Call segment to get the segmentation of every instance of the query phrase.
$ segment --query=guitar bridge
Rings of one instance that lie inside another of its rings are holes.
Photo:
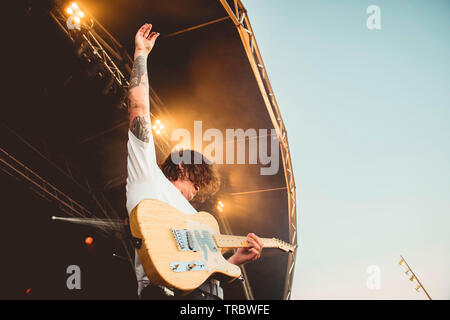
[[[198,248],[191,231],[184,229],[173,229],[171,230],[174,236],[177,246],[180,251],[192,251],[197,252]]]

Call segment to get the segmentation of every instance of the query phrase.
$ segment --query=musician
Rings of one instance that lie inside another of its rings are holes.
[[[127,196],[127,209],[129,214],[139,202],[145,199],[157,199],[167,203],[187,214],[193,214],[197,212],[189,202],[196,196],[211,194],[217,190],[219,178],[213,165],[198,152],[190,150],[184,150],[180,152],[179,156],[188,151],[191,155],[191,163],[173,162],[174,157],[169,154],[165,159],[160,168],[157,163],[151,127],[150,116],[149,84],[147,70],[147,58],[160,34],[152,31],[152,24],[144,24],[137,32],[135,36],[135,44],[134,63],[131,75],[128,96],[129,126],[128,139],[128,156],[127,165],[128,175],[126,188]],[[150,284],[136,253],[135,264],[139,297],[145,299],[166,299],[173,294],[178,297],[178,293]],[[241,265],[259,258],[263,244],[259,237],[252,233],[247,236],[251,248],[240,248],[227,261],[236,265]],[[222,290],[216,280],[207,280],[203,285],[181,299],[222,299]],[[201,159],[201,164],[194,159]]]

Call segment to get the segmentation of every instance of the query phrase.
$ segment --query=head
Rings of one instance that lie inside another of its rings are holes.
[[[197,201],[204,202],[208,196],[210,196],[217,192],[219,187],[220,181],[215,165],[200,153],[192,150],[176,150],[169,154],[162,162],[160,166],[161,169],[164,174],[182,194],[189,202],[195,197]]]

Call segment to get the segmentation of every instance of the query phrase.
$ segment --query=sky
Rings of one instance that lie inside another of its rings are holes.
[[[243,0],[287,130],[296,186],[299,241],[292,291],[292,299],[428,299],[422,291],[415,292],[415,283],[409,281],[398,261],[403,256],[433,299],[450,299],[450,291],[450,125],[450,0],[398,0],[394,1],[366,0]],[[372,14],[365,11],[371,4],[380,8],[381,29],[368,29],[366,22]]]

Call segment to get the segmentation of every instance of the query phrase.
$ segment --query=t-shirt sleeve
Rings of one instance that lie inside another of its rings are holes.
[[[128,150],[127,169],[127,184],[137,181],[154,177],[156,173],[159,168],[157,163],[154,140],[153,136],[150,132],[149,143],[139,140],[129,129],[128,131],[128,138],[129,138],[127,146]]]

